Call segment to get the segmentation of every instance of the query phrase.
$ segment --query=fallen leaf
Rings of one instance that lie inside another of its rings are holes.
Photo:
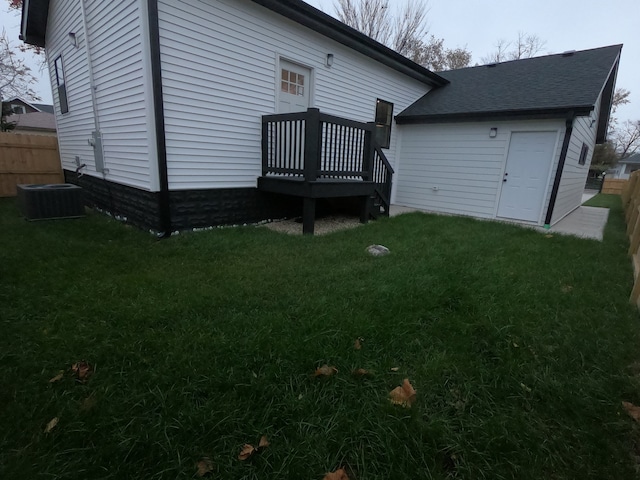
[[[397,372],[401,369],[398,367],[392,367],[390,370],[393,372]]]
[[[245,444],[242,448],[240,454],[238,455],[238,459],[242,461],[246,460],[256,453],[257,449],[251,445],[249,444]]]
[[[76,380],[82,383],[85,383],[93,373],[93,369],[89,363],[83,360],[78,362],[74,363],[71,367],[72,372],[76,375]]]
[[[622,405],[625,410],[629,416],[631,416],[636,422],[640,422],[640,407],[637,406],[629,402],[623,401],[622,400]]]
[[[569,285],[565,285],[561,287],[561,291],[564,293],[568,293],[572,291],[573,290],[573,286]]]
[[[361,350],[362,346],[362,341],[364,340],[360,337],[359,337],[355,340],[354,345],[354,349],[357,350]]]
[[[517,343],[513,342],[513,346],[516,348],[519,348],[519,345]]]
[[[520,383],[521,388],[527,392],[529,393],[532,392],[532,389],[523,383]]]
[[[57,425],[59,421],[59,419],[60,418],[56,417],[49,422],[48,423],[45,428],[44,433],[50,433]]]
[[[325,363],[324,365],[316,369],[316,370],[314,374],[315,377],[322,376],[331,376],[339,372],[338,371],[334,366],[329,366]]]
[[[397,387],[390,392],[391,401],[393,404],[400,405],[406,408],[410,408],[415,401],[417,392],[416,391],[411,384],[408,379],[404,379],[402,386]]]
[[[553,235],[549,234],[545,235],[546,238],[553,238]]]
[[[341,468],[331,473],[327,473],[323,479],[324,480],[349,480],[349,478],[346,473],[344,469]]]
[[[239,460],[243,461],[248,459],[254,455],[254,454],[270,445],[269,441],[264,434],[259,441],[258,447],[253,447],[255,446],[249,444],[245,444],[242,448],[240,453],[238,456]]]
[[[211,474],[213,471],[213,463],[209,457],[203,457],[197,464],[197,475],[200,477],[204,477]]]
[[[366,376],[370,374],[371,373],[367,370],[362,368],[357,368],[359,369],[356,369],[352,372],[354,376]]]
[[[62,379],[64,375],[64,371],[62,369],[58,374],[49,380],[49,383],[54,383]]]

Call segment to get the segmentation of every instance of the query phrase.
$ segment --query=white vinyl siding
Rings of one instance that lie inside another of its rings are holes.
[[[121,183],[150,190],[150,171],[152,159],[149,154],[149,140],[145,99],[145,83],[143,65],[142,30],[140,26],[140,14],[137,0],[129,0],[116,2],[105,0],[97,1],[87,2],[87,11],[92,63],[104,153],[105,166],[108,170],[107,179]]]
[[[544,131],[555,131],[563,134],[563,121],[508,121],[441,124],[402,125],[402,144],[399,169],[396,179],[395,204],[438,212],[486,218],[495,218],[501,189],[511,132]],[[545,214],[553,178],[551,174],[543,209]],[[554,172],[558,161],[559,147],[555,149],[552,169]],[[490,139],[489,134],[492,127],[497,127],[497,136]]]
[[[102,139],[107,180],[149,190],[151,186],[150,169],[154,169],[155,156],[150,154],[151,137],[148,130],[154,126],[147,124],[149,104],[145,100],[145,90],[149,89],[149,81],[144,72],[142,30],[140,23],[139,0],[116,2],[105,0],[85,1],[91,65],[93,70],[98,117]],[[87,144],[95,127],[87,63],[86,44],[79,2],[52,0],[48,30],[56,35],[47,38],[47,50],[50,64],[62,52],[65,71],[69,109],[67,114],[61,115],[58,106],[57,93],[54,88],[59,141],[63,167],[75,171],[75,155],[80,156],[81,162],[87,165],[83,173],[102,177],[102,173],[95,170],[93,148]],[[67,36],[68,32],[74,32],[78,41],[78,49],[72,46]]]
[[[566,158],[557,198],[552,218],[552,224],[556,223],[576,208],[580,206],[595,145],[599,115],[600,97],[596,103],[596,107],[591,116],[578,117],[574,120],[573,129]],[[589,148],[585,165],[578,164],[583,144]]]
[[[63,168],[72,171],[76,169],[75,156],[79,156],[87,166],[83,171],[90,174],[95,174],[92,148],[87,142],[94,128],[93,113],[86,60],[80,4],[74,1],[64,0],[52,0],[50,4],[46,40],[46,53],[51,83],[60,155]],[[55,75],[54,60],[61,55],[64,67],[65,82],[69,111],[65,114],[61,114]],[[69,32],[75,32],[79,48],[75,48],[71,43],[68,36]]]
[[[255,187],[257,178],[261,175],[261,116],[275,113],[280,75],[278,65],[281,58],[312,69],[311,106],[319,108],[322,112],[364,122],[374,121],[377,97],[393,103],[396,112],[400,112],[428,91],[429,87],[290,20],[248,0],[187,0],[180,2],[159,0],[161,56],[169,178],[170,189],[224,188]],[[385,151],[391,163],[395,163],[397,143],[397,127],[393,124],[390,149]],[[326,55],[334,54],[333,67],[325,67]]]

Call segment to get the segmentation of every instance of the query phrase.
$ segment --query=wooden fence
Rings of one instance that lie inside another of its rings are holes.
[[[24,184],[63,183],[64,179],[59,158],[57,137],[8,133],[0,133],[0,197],[16,196],[16,185]]]
[[[621,196],[625,214],[625,218],[627,225],[627,233],[629,237],[630,244],[628,252],[632,259],[633,270],[634,274],[634,285],[630,297],[630,302],[636,305],[640,308],[640,213],[640,170],[631,174],[629,179],[624,186]]]
[[[612,194],[621,195],[624,187],[628,180],[621,179],[605,178],[602,188],[601,193],[604,194]]]

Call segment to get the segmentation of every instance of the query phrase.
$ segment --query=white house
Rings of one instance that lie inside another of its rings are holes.
[[[637,170],[640,170],[640,152],[625,158],[618,161],[617,165],[613,168],[607,171],[607,178],[622,179],[629,179],[631,173]]]
[[[62,165],[67,181],[82,185],[88,202],[127,217],[132,223],[164,233],[181,228],[260,220],[304,212],[306,232],[312,232],[316,199],[347,196],[362,198],[362,221],[388,212],[389,202],[438,211],[493,218],[502,217],[540,225],[554,223],[578,206],[595,142],[604,140],[621,46],[434,74],[300,0],[131,0],[115,2],[104,0],[24,0],[21,35],[25,42],[46,47],[52,82]]]

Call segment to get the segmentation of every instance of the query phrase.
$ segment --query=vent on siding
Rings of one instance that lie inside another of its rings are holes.
[[[82,189],[78,186],[70,184],[32,184],[28,185],[17,185],[18,205],[24,217],[28,220],[50,219],[63,218],[74,218],[84,216],[84,209],[82,199]]]

